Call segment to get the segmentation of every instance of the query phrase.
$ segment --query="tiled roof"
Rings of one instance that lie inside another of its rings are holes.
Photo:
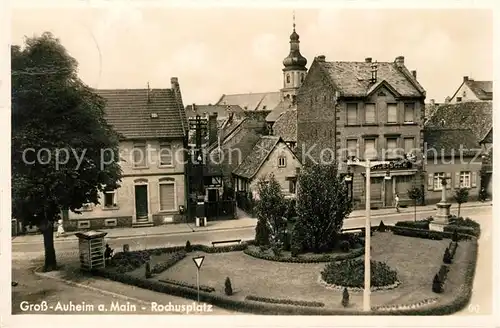
[[[357,97],[366,96],[373,85],[370,81],[371,77],[372,63],[360,62],[328,62],[316,61],[325,71],[336,88],[340,91],[342,96],[348,96]],[[425,90],[420,85],[408,70],[404,67],[398,68],[394,62],[378,62],[377,81],[386,81],[398,93],[402,96],[411,97],[420,97],[425,94]]]
[[[283,112],[273,125],[273,134],[282,138],[286,142],[297,142],[297,111],[294,109]]]
[[[437,156],[450,155],[460,156],[460,149],[463,149],[462,156],[474,156],[479,149],[481,148],[473,132],[468,129],[438,129],[426,128],[424,131],[424,141],[426,144],[426,154],[427,158],[433,158],[435,155],[433,150],[437,150]]]
[[[218,117],[222,118],[226,118],[231,111],[236,116],[240,115],[244,111],[240,106],[236,105],[195,105],[195,111],[192,105],[188,105],[185,109],[187,117],[196,117],[197,114],[204,118],[205,112],[207,116],[210,114],[217,113]]]
[[[477,81],[469,79],[469,80],[465,82],[468,87],[472,90],[478,99],[483,100],[492,100],[493,96],[493,82],[491,81]]]
[[[106,100],[105,113],[105,117],[109,124],[125,139],[143,139],[166,138],[183,138],[187,127],[187,123],[184,111],[179,103],[175,99],[174,92],[170,89],[149,89],[149,103],[148,101],[148,89],[110,89],[104,90],[94,90],[99,95]],[[157,117],[152,117],[155,113]]]
[[[276,136],[262,136],[255,146],[252,151],[234,171],[233,174],[245,178],[249,179],[253,178],[274,148],[280,142],[281,138]]]
[[[431,127],[435,129],[443,128],[450,129],[470,129],[474,134],[478,142],[482,141],[492,129],[493,125],[492,110],[492,102],[487,101],[483,102],[462,102],[458,103],[441,105],[434,112],[434,113],[425,124],[426,127]]]
[[[257,110],[273,110],[279,103],[281,99],[281,92],[269,92],[265,93],[252,93],[223,95],[215,105],[238,105],[244,110],[252,111]]]
[[[284,99],[268,114],[266,118],[266,122],[271,122],[269,123],[275,122],[281,115],[283,113],[289,109],[293,107],[294,107],[290,99]]]
[[[430,119],[430,118],[438,107],[442,105],[441,104],[433,103],[435,104],[430,103],[426,103],[425,106],[425,117],[426,119]]]

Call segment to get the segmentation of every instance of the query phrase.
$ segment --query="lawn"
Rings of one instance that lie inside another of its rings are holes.
[[[326,263],[310,264],[274,262],[255,258],[240,252],[209,254],[198,252],[191,252],[188,256],[166,271],[153,277],[152,279],[171,279],[183,281],[196,285],[196,269],[192,257],[204,254],[205,260],[200,271],[200,284],[216,288],[215,293],[224,293],[224,279],[230,277],[235,294],[234,299],[242,300],[248,295],[273,298],[284,298],[294,300],[325,302],[325,308],[341,308],[341,292],[327,289],[318,283],[318,278]],[[431,289],[432,279],[442,263],[442,256],[450,240],[433,240],[398,236],[388,232],[383,233],[375,233],[372,238],[372,260],[385,262],[393,269],[397,271],[401,285],[393,290],[372,292],[372,306],[415,303],[429,298],[450,297],[457,292],[463,280],[463,271],[470,258],[467,248],[470,242],[461,242],[449,275],[449,281],[444,285],[445,292],[440,295],[433,293]],[[362,308],[362,293],[351,293],[351,304],[356,308]]]

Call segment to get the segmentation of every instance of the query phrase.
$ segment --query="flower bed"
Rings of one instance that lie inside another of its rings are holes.
[[[320,263],[325,262],[340,261],[355,258],[360,256],[364,254],[364,249],[360,248],[352,250],[348,253],[332,254],[301,254],[296,257],[292,257],[290,252],[283,252],[282,256],[276,256],[272,254],[266,253],[261,252],[260,249],[254,246],[250,246],[244,250],[244,253],[253,257],[265,260],[280,262],[295,263]]]
[[[249,295],[244,299],[246,300],[260,302],[278,304],[283,304],[299,306],[314,307],[324,307],[324,303],[320,302],[303,301],[297,300],[281,299],[277,299],[261,297]]]
[[[363,258],[338,262],[332,262],[326,265],[325,269],[321,273],[321,277],[326,284],[335,286],[336,287],[347,287],[353,290],[359,289],[362,290],[364,286],[364,272],[365,266]],[[397,277],[397,272],[393,270],[385,263],[371,260],[371,286],[380,289],[386,288],[388,289],[397,287],[399,283]]]
[[[197,290],[199,286],[186,283],[186,282],[169,279],[159,279],[160,282],[174,285],[182,287],[189,288]],[[215,288],[208,286],[200,285],[199,287],[200,291],[209,292],[209,293],[215,291]]]
[[[359,287],[348,287],[339,285],[331,284],[328,283],[324,281],[321,274],[319,275],[318,276],[318,283],[328,289],[334,290],[340,292],[341,292],[346,288],[351,292],[363,292],[365,288]],[[371,286],[370,290],[373,292],[378,291],[390,290],[395,288],[399,286],[401,282],[397,280],[395,283],[389,285],[377,287]]]

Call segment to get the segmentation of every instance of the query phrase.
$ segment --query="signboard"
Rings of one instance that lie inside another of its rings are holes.
[[[410,169],[412,168],[412,164],[410,161],[406,160],[401,160],[399,161],[392,161],[388,163],[380,164],[372,167],[372,171],[388,170],[401,169]]]
[[[196,257],[192,258],[198,270],[199,269],[200,269],[204,260],[205,257],[203,256],[198,256],[200,257]]]

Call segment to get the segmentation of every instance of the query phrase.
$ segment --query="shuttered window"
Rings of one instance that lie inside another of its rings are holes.
[[[355,103],[348,103],[347,106],[347,124],[349,125],[353,125],[358,124],[358,117],[357,110],[358,112],[357,104]]]
[[[437,173],[434,173],[433,178],[433,190],[442,190],[442,180],[445,176],[445,173],[441,172]]]
[[[404,122],[407,123],[413,123],[414,121],[415,103],[405,103],[404,116]]]
[[[398,122],[397,117],[397,104],[396,104],[391,103],[387,104],[387,122],[390,123],[396,123]]]
[[[365,123],[370,124],[376,123],[375,122],[375,104],[366,104],[365,107]]]
[[[377,157],[376,146],[376,140],[374,139],[366,139],[364,140],[365,150],[365,154],[364,154],[366,159],[373,159]]]
[[[175,188],[173,183],[163,183],[161,184],[160,185],[160,211],[168,211],[175,210]]]

